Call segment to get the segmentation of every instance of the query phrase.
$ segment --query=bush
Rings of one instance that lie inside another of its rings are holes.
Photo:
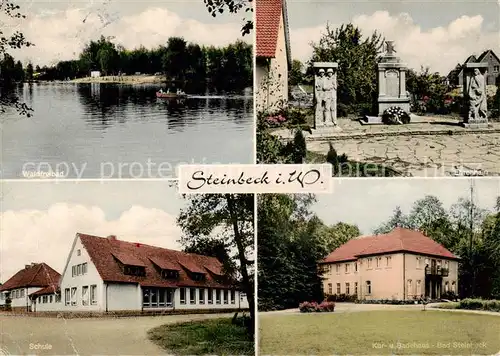
[[[331,302],[356,302],[357,300],[357,295],[343,294],[334,294],[332,295],[328,295],[326,299],[326,301]]]
[[[450,300],[454,301],[457,300],[458,296],[452,291],[446,291],[448,292],[444,292],[441,296],[441,299]]]
[[[500,312],[500,301],[498,300],[492,300],[474,299],[466,298],[468,299],[461,300],[458,307],[459,309],[478,310],[482,310]]]
[[[304,302],[299,304],[299,309],[301,313],[323,312],[334,312],[335,304],[336,303],[325,301],[323,301],[323,302],[319,304],[315,302]]]

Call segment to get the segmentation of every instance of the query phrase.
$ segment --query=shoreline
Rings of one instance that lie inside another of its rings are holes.
[[[132,84],[130,85],[138,84],[136,85],[145,84],[162,84],[166,82],[165,76],[161,75],[123,75],[121,76],[113,76],[91,77],[79,78],[67,81],[71,83],[98,83],[121,84]]]

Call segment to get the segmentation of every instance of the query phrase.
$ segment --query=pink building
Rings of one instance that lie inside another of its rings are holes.
[[[458,262],[459,258],[441,245],[418,231],[398,227],[389,233],[352,239],[329,254],[319,265],[324,274],[323,288],[325,295],[343,294],[356,295],[358,299],[385,299],[408,300],[416,299],[421,297],[438,298],[445,292],[451,292],[458,293]]]

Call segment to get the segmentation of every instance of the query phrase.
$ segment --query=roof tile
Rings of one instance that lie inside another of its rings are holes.
[[[255,9],[256,7],[256,55],[259,57],[275,58],[276,50],[278,39],[279,29],[282,13],[282,0],[256,0]]]

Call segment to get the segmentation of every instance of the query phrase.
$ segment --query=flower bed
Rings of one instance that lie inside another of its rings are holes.
[[[334,312],[335,304],[336,303],[324,301],[323,302],[319,304],[315,302],[304,302],[299,304],[299,308],[300,312],[304,313],[321,312]]]

